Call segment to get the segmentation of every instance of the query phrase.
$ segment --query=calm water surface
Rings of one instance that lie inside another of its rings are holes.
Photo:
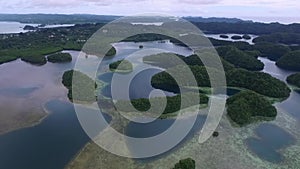
[[[62,169],[68,162],[86,143],[89,139],[82,130],[78,122],[72,105],[66,101],[66,90],[61,83],[61,76],[64,71],[70,69],[74,66],[76,57],[79,52],[71,51],[64,51],[71,53],[74,58],[71,63],[61,64],[56,64],[48,63],[42,67],[34,66],[19,60],[9,63],[0,66],[0,103],[11,97],[11,103],[23,97],[22,103],[31,99],[35,102],[40,103],[46,102],[46,107],[51,113],[42,123],[36,126],[16,131],[0,136],[0,157],[1,159],[0,168],[9,169],[18,169],[22,168],[35,169]],[[279,148],[289,146],[294,141],[292,136],[277,126],[266,124],[262,124],[255,130],[257,137],[247,139],[246,143],[251,151],[261,158],[268,161],[275,162],[283,160],[281,154],[277,151]],[[109,84],[112,74],[108,69],[108,64],[115,61],[120,60],[134,52],[140,51],[139,46],[142,45],[146,48],[159,48],[163,50],[177,53],[186,56],[193,52],[186,48],[174,45],[168,42],[163,43],[159,42],[146,42],[144,43],[120,43],[114,44],[117,50],[116,57],[103,60],[105,73],[98,76],[99,79],[107,83],[109,86],[102,90],[103,94],[109,96],[110,92]],[[128,135],[142,138],[152,136],[162,132],[168,128],[174,123],[172,119],[158,120],[148,124],[130,123],[125,130]],[[150,91],[153,89],[149,83],[152,76],[161,70],[153,69],[149,69],[142,72],[135,77],[130,87],[130,97],[135,98],[148,97]],[[282,103],[275,105],[293,115],[300,120],[300,116],[298,115],[300,96],[298,92],[293,92],[290,98]],[[269,73],[273,76],[283,80],[292,72],[285,71],[280,69],[275,66],[274,62],[264,58],[260,58],[266,66],[263,71]],[[195,134],[202,127],[205,117],[199,115],[195,126],[183,142]],[[87,59],[92,62],[97,62],[100,58],[89,56]],[[133,153],[137,150],[134,145],[128,145]],[[15,111],[23,111],[27,104]],[[91,65],[87,64],[83,65],[88,69]],[[239,91],[231,90],[228,93],[234,93]],[[137,62],[140,62],[143,55],[141,55]],[[15,108],[14,102],[10,105]],[[111,118],[106,116],[108,122]],[[99,126],[99,130],[104,129]],[[1,106],[9,105],[7,103]]]
[[[253,137],[249,138],[245,141],[249,149],[259,157],[264,160],[269,161],[275,163],[279,163],[284,161],[284,157],[278,150],[283,149],[295,143],[295,138],[289,133],[283,129],[277,126],[272,124],[264,123],[259,126],[255,131],[257,137]],[[290,97],[286,100],[281,103],[276,103],[276,107],[282,111],[291,115],[300,121],[300,104],[299,106],[300,100],[300,94],[295,91],[292,91]],[[275,62],[268,59],[260,57],[259,59],[263,62],[265,66],[263,72],[267,73],[280,80],[286,82],[287,77],[296,72],[288,71],[278,68],[275,64]]]

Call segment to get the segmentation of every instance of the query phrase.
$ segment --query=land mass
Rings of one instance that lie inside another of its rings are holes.
[[[251,91],[243,91],[227,99],[227,108],[228,116],[236,123],[241,126],[247,125],[248,124],[259,118],[262,119],[266,118],[270,118],[274,119],[277,115],[277,111],[275,107],[273,106],[272,105],[270,101],[265,98],[263,96]]]
[[[133,70],[133,66],[132,63],[127,60],[120,60],[115,62],[114,62],[110,64],[109,65],[110,70],[114,72],[124,72],[122,73],[131,72]]]
[[[70,70],[63,73],[62,82],[65,87],[69,90],[68,93],[68,98],[73,102],[83,102],[92,103],[96,101],[96,96],[95,91],[97,87],[97,85],[95,81],[85,74],[81,72],[74,70]]]
[[[298,51],[293,51],[286,54],[279,59],[276,63],[277,66],[284,69],[289,70],[300,71],[300,50],[296,50]]]
[[[287,81],[288,83],[297,87],[300,88],[300,73],[297,73],[293,74],[287,77]]]
[[[62,52],[58,53],[52,54],[47,57],[48,61],[54,63],[58,63],[71,62],[72,60],[72,56],[68,53],[60,53]]]

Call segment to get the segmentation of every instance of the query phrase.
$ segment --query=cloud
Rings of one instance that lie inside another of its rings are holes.
[[[208,17],[212,16],[223,17],[254,17],[263,16],[270,17],[274,16],[289,17],[294,17],[299,15],[300,3],[296,0],[228,0],[48,0],[44,1],[40,0],[8,0],[10,1],[0,0],[0,9],[1,13],[80,13],[84,13],[108,15],[132,15],[144,13],[164,13],[177,16],[201,16]]]

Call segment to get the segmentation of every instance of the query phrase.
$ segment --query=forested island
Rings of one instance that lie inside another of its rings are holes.
[[[238,68],[243,68],[248,70],[257,71],[261,70],[264,68],[264,64],[260,61],[257,59],[255,55],[258,54],[254,51],[249,51],[245,52],[240,50],[235,47],[230,46],[226,46],[224,47],[218,47],[217,50],[220,56]]]
[[[175,167],[172,169],[195,169],[196,167],[195,162],[196,161],[190,158],[188,158],[186,159],[180,160],[176,165],[175,163]]]
[[[221,38],[226,39],[230,38],[228,37],[230,36],[221,34],[220,37]]]
[[[23,56],[22,55],[21,60],[32,64],[39,65],[43,65],[47,63],[47,60],[45,56],[41,55],[34,55],[32,56]]]
[[[291,92],[289,88],[287,87],[285,83],[275,78],[268,74],[261,72],[254,72],[248,71],[244,69],[239,69],[233,68],[233,69],[226,71],[227,85],[230,87],[237,87],[252,90],[263,95],[275,98],[287,98]],[[178,92],[179,88],[175,80],[166,72],[162,72],[153,76],[151,83],[153,87],[165,90],[174,92]],[[191,69],[198,83],[198,87],[210,87],[210,83],[208,75],[205,67],[201,66],[190,66]],[[170,68],[166,71],[173,72],[179,72],[182,70],[181,66],[175,66],[177,67]]]
[[[254,45],[254,49],[260,52],[261,54],[260,56],[269,58],[271,60],[276,61],[281,57],[291,51],[291,49],[287,46],[285,45],[267,42],[259,42]]]
[[[123,71],[123,73],[130,72],[133,70],[133,66],[131,62],[127,60],[120,60],[115,62],[114,62],[110,64],[109,65],[110,70],[114,72],[118,72],[122,73]]]
[[[208,104],[208,102],[209,98],[205,95],[196,93],[188,92],[187,93],[179,94],[175,96],[168,96],[166,97],[167,102],[166,107],[162,113],[164,115],[177,112],[182,109],[194,106],[197,104]],[[152,114],[159,112],[159,108],[163,107],[163,100],[166,98],[161,97],[153,97],[155,98],[145,99],[143,98],[139,99],[135,99],[128,101],[126,100],[118,100],[115,104],[119,111],[128,112],[134,112],[139,111],[146,112]],[[156,105],[152,111],[154,112],[149,112],[150,107],[151,107],[150,101],[155,105]],[[135,109],[131,109],[133,108],[126,105],[129,105],[129,102],[133,105]],[[200,102],[195,104],[194,100],[198,100],[199,98]]]
[[[257,119],[260,119],[275,118],[277,114],[276,108],[272,105],[270,101],[265,98],[263,96],[251,91],[243,91],[227,99],[227,106],[228,116],[236,123],[241,126],[246,125]]]
[[[279,67],[287,70],[300,71],[300,50],[296,50],[298,51],[293,51],[286,54],[281,57],[276,63],[277,66]]]
[[[297,87],[300,88],[300,73],[297,73],[293,74],[287,77],[287,81],[288,83]]]
[[[65,87],[69,90],[68,93],[68,97],[71,101],[76,102],[90,102],[92,103],[96,101],[96,95],[95,90],[96,92],[97,85],[95,81],[85,74],[81,72],[74,70],[70,70],[63,73],[62,82]]]
[[[245,34],[241,37],[244,39],[249,40],[251,39],[251,36],[250,35]]]
[[[48,61],[54,63],[58,63],[71,62],[72,60],[72,56],[68,53],[63,53],[59,52],[59,53],[52,54],[47,57]]]
[[[235,35],[230,38],[234,40],[239,40],[243,39],[242,36],[236,35]]]

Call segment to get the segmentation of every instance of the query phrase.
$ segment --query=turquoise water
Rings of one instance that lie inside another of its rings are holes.
[[[262,124],[257,128],[255,129],[255,133],[257,137],[247,138],[246,143],[251,151],[252,151],[258,156],[263,159],[271,162],[278,163],[283,162],[284,158],[279,151],[279,150],[291,145],[295,142],[295,138],[287,132],[279,127],[275,125],[264,123],[266,124]]]

